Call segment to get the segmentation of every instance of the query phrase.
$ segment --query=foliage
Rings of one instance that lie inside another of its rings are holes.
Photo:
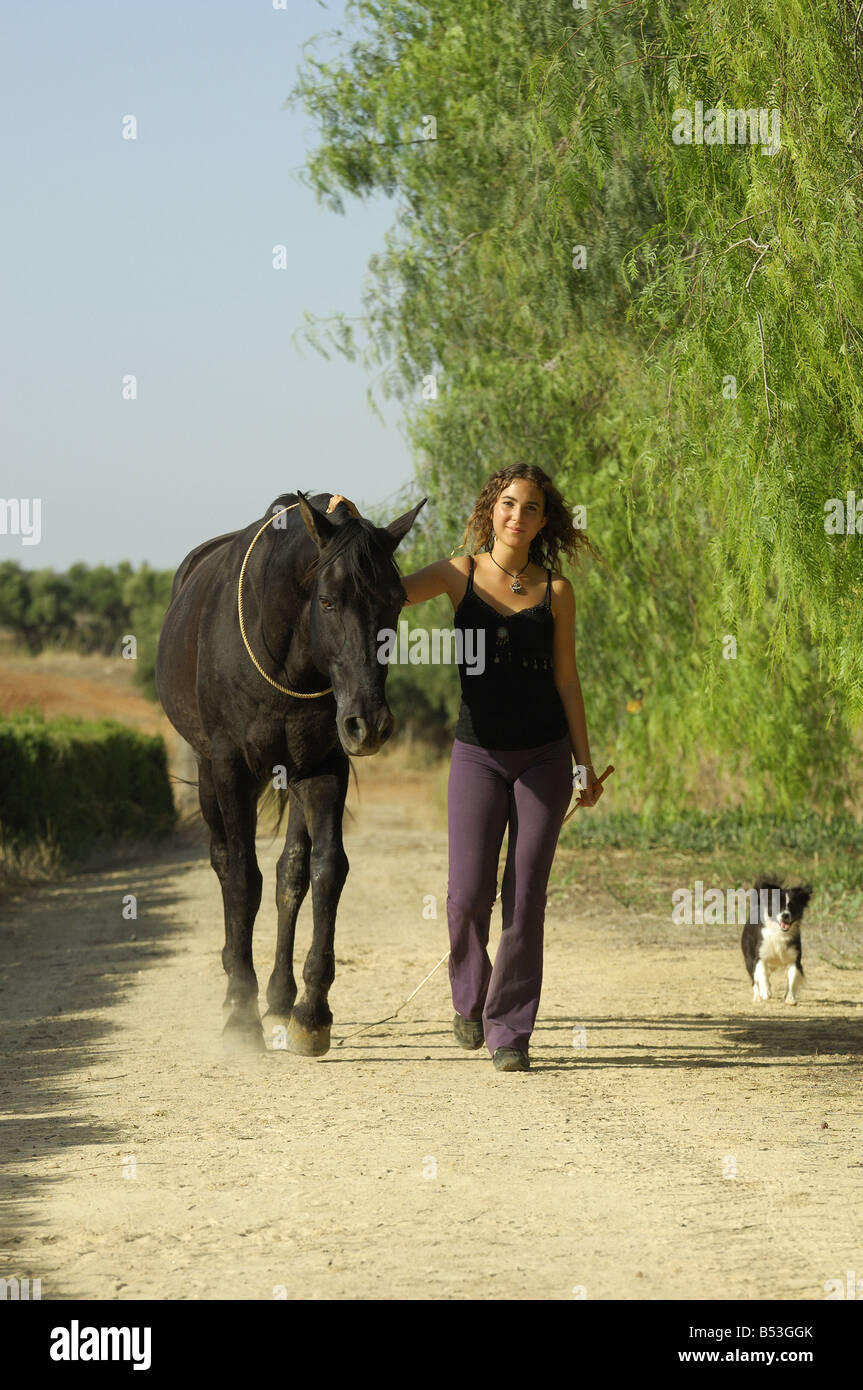
[[[607,562],[577,571],[578,656],[595,764],[609,757],[624,769],[645,821],[673,806],[714,800],[699,780],[705,756],[748,778],[746,798],[752,810],[790,811],[804,796],[837,813],[857,794],[853,736],[863,703],[863,646],[860,641],[863,540],[825,533],[824,504],[860,480],[860,165],[857,132],[862,110],[848,10],[723,0],[713,5],[647,0],[579,11],[548,0],[438,0],[353,0],[354,31],[334,54],[309,53],[294,91],[320,132],[305,175],[324,204],[343,212],[348,197],[395,196],[393,231],[371,263],[364,322],[309,323],[308,340],[375,365],[384,391],[402,401],[420,489],[431,497],[420,533],[407,553],[418,566],[454,547],[481,483],[501,465],[522,459],[543,465],[572,504],[586,507],[588,531]],[[781,108],[782,148],[676,145],[673,112],[698,100],[727,106]]]
[[[66,718],[48,721],[37,711],[23,711],[0,718],[0,848],[4,854],[23,845],[44,842],[55,847],[64,856],[74,856],[100,842],[126,834],[145,835],[167,832],[174,824],[174,811],[164,743],[160,737],[145,735],[109,720],[90,722]]]

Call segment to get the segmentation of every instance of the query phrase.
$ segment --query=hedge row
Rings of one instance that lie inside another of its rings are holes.
[[[0,846],[4,852],[41,842],[56,846],[63,857],[74,857],[105,841],[127,835],[144,837],[167,832],[173,827],[175,816],[164,743],[159,737],[142,734],[112,721],[86,722],[66,717],[48,721],[37,711],[23,711],[0,717]]]

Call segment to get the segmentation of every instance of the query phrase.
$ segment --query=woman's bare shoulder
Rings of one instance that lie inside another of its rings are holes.
[[[470,557],[467,555],[460,555],[452,557],[448,557],[448,564],[459,573],[464,576],[468,575]]]
[[[463,596],[469,571],[469,555],[459,555],[446,557],[441,563],[444,568],[447,582],[447,591],[455,606]]]

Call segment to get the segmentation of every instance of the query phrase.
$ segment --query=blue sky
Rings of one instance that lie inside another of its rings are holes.
[[[412,480],[413,468],[394,402],[384,405],[385,426],[369,411],[365,369],[292,345],[305,314],[360,313],[367,262],[393,220],[393,206],[384,199],[348,204],[345,218],[324,210],[296,178],[315,133],[300,109],[280,109],[295,80],[304,40],[344,25],[344,0],[288,0],[288,10],[273,10],[271,0],[85,1],[5,5],[0,12],[0,82],[4,201],[0,366],[1,498],[42,498],[42,540],[24,547],[19,536],[0,535],[0,559],[14,558],[29,568],[132,561],[172,569],[195,543],[251,521],[282,490],[339,490],[362,503],[382,501]],[[287,246],[288,269],[272,269],[272,246]],[[137,377],[138,399],[122,400],[122,378]],[[137,119],[137,140],[122,139],[123,117]]]

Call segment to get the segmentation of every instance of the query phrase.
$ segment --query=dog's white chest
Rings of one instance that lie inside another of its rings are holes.
[[[759,957],[769,969],[794,964],[798,957],[798,946],[796,940],[790,937],[776,924],[768,921],[762,923],[762,932],[759,950]]]

